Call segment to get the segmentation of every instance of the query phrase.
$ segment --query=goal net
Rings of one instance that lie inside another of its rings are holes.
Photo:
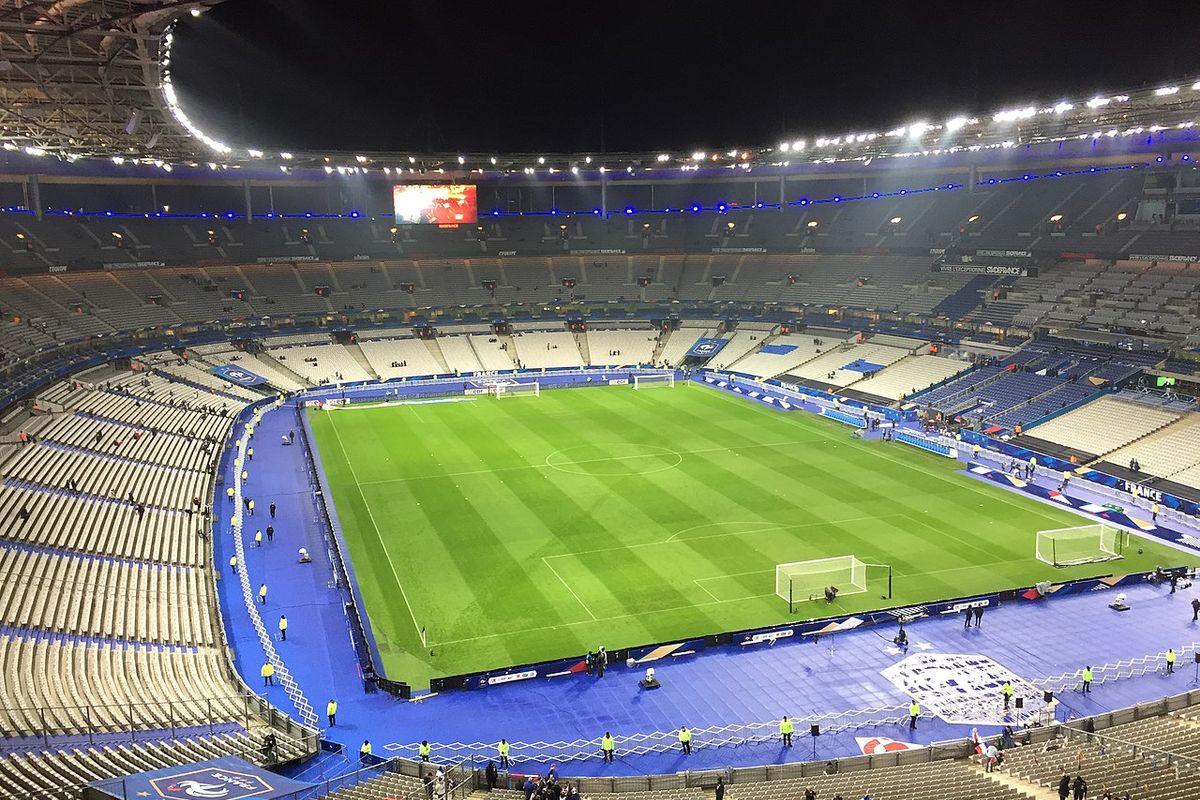
[[[823,598],[826,588],[832,586],[837,588],[839,594],[861,593],[867,591],[866,564],[854,556],[840,556],[828,558],[785,563],[776,565],[776,594],[791,604],[811,599]]]
[[[493,392],[497,398],[516,396],[527,396],[540,397],[540,384],[536,381],[530,382],[516,382],[501,384],[496,384]]]
[[[675,376],[674,372],[667,372],[665,373],[643,374],[635,374],[633,377],[633,388],[637,390],[654,387],[662,387],[675,388]]]
[[[1120,559],[1129,533],[1109,524],[1100,523],[1064,528],[1037,531],[1036,540],[1036,556],[1038,560],[1057,566],[1069,566]]]

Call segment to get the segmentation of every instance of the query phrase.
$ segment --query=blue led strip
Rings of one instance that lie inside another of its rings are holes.
[[[619,211],[610,211],[607,216],[662,215],[714,212],[723,215],[730,212],[798,207],[910,196],[932,192],[952,191],[964,188],[965,184],[949,183],[943,185],[912,189],[905,188],[890,192],[878,192],[857,196],[834,195],[826,198],[802,198],[784,203],[757,202],[746,206],[732,205],[724,202],[709,206],[694,203],[689,206],[642,209],[627,205]],[[49,216],[63,216],[162,219],[241,220],[247,215],[232,211],[221,213],[205,212],[193,213],[99,211],[60,209],[48,209],[43,213]],[[1004,178],[991,178],[975,182],[975,186],[987,186],[1047,179],[1143,169],[1153,166],[1149,161],[1131,164],[1035,174],[1030,173]],[[357,219],[390,220],[393,214],[389,211],[373,214],[352,210],[345,213],[284,213],[266,212],[249,215],[253,219]],[[590,216],[605,216],[600,208],[585,210],[563,210],[555,208],[541,211],[505,211],[494,209],[481,215],[485,217]],[[0,214],[35,214],[31,209],[12,206],[0,208]],[[1163,156],[1155,158],[1156,163],[1163,163]],[[1190,161],[1190,157],[1185,155],[1180,160]]]

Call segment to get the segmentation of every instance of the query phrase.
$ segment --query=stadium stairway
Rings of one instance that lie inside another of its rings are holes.
[[[590,365],[594,363],[591,357],[587,333],[576,332],[573,335],[582,357],[584,364]]]
[[[431,356],[438,365],[440,369],[440,374],[449,374],[456,371],[450,368],[437,338],[423,340],[424,341]]]
[[[980,292],[995,283],[995,276],[982,275],[974,277],[956,291],[946,297],[935,306],[932,313],[935,316],[944,316],[955,320],[960,319],[980,305]]]
[[[371,365],[369,361],[357,342],[344,345],[346,350],[368,375],[375,379],[380,377]]]
[[[988,773],[976,757],[971,762],[971,769],[978,772],[997,784],[1012,789],[1033,800],[1058,800],[1057,792],[1035,783],[997,769]]]

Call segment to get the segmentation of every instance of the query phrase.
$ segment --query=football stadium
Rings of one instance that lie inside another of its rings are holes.
[[[178,798],[641,800],[1020,800],[1200,797],[1200,243],[1200,75],[1165,74],[1087,94],[1052,85],[1020,103],[844,127],[798,124],[783,133],[654,149],[470,147],[300,148],[214,127],[187,101],[188,60],[234,30],[239,0],[0,0],[0,797],[15,800]]]

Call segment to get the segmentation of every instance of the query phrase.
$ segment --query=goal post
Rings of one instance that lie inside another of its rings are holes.
[[[671,372],[644,374],[637,374],[633,375],[633,388],[636,390],[655,387],[660,387],[675,388],[675,375],[672,370]]]
[[[853,594],[867,591],[867,564],[851,555],[777,564],[775,569],[776,585],[776,595],[789,603],[789,613],[797,603],[824,597],[826,588],[832,586],[837,588],[839,594]]]
[[[1128,532],[1115,526],[1103,523],[1055,529],[1039,530],[1036,536],[1036,559],[1057,567],[1070,566],[1115,560],[1123,557],[1123,551],[1129,536]]]
[[[517,396],[525,396],[540,397],[540,384],[536,381],[529,382],[514,382],[494,385],[492,393],[498,398]]]

